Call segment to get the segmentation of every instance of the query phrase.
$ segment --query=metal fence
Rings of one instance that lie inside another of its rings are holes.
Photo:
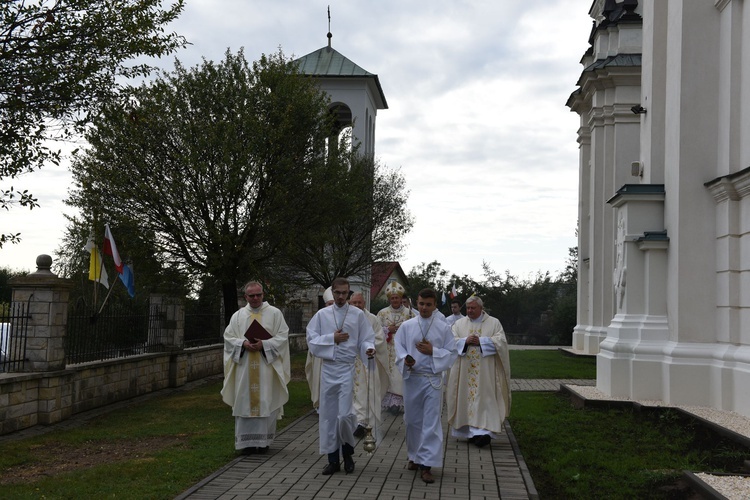
[[[69,309],[65,348],[67,362],[71,364],[100,360],[112,359],[124,356],[163,351],[165,347],[160,337],[165,316],[165,312],[160,307],[146,303],[110,303],[103,310],[99,311],[79,301]]]
[[[30,316],[29,310],[30,304],[30,299],[25,303],[20,303],[0,304],[0,372],[17,372],[23,370],[26,359],[27,333]]]
[[[186,311],[185,316],[184,347],[193,347],[223,343],[223,333],[225,328],[223,315],[219,312],[215,313],[204,313],[190,312]]]
[[[303,333],[306,331],[303,327],[303,312],[301,308],[284,307],[282,311],[290,333]]]

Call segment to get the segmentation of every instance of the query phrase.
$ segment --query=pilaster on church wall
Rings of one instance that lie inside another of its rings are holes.
[[[675,341],[683,342],[716,342],[716,293],[715,202],[702,184],[713,175],[718,156],[716,132],[718,128],[718,96],[716,90],[716,76],[719,70],[718,58],[720,21],[715,6],[709,2],[670,2],[668,29],[667,55],[665,125],[665,187],[667,194],[665,205],[666,226],[670,236],[670,247],[668,264],[669,315]]]

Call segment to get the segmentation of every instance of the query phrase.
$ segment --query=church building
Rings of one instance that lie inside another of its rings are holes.
[[[588,12],[593,19],[588,48],[581,60],[583,71],[566,105],[579,115],[579,258],[578,323],[574,332],[573,349],[597,356],[597,388],[609,396],[663,401],[670,404],[707,406],[750,415],[750,257],[750,7],[742,0],[594,0]]]

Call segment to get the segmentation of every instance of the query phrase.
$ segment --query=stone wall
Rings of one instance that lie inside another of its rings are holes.
[[[223,369],[223,345],[217,345],[163,353],[149,354],[70,366],[63,370],[42,373],[0,374],[0,434],[5,434],[40,424],[50,424],[64,420],[75,414],[166,388],[181,386],[188,382],[221,373]]]

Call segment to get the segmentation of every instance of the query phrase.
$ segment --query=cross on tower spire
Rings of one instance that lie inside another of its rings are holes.
[[[328,7],[328,31],[327,35],[328,41],[328,47],[330,50],[331,46],[331,41],[332,37],[331,28],[331,23],[330,4]]]

